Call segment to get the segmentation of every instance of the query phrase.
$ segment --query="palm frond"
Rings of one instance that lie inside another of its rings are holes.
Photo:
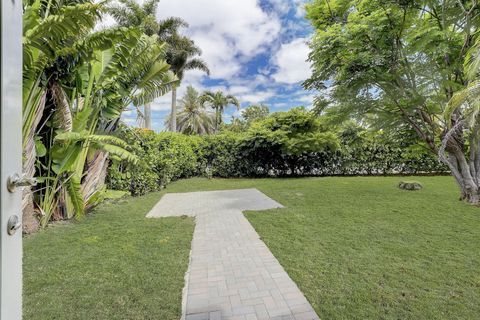
[[[77,175],[73,174],[66,182],[66,189],[68,193],[69,198],[72,204],[75,211],[75,217],[82,217],[85,213],[85,206],[82,192],[80,179]]]
[[[169,71],[170,72],[159,74],[153,79],[149,83],[145,83],[140,89],[140,92],[133,96],[131,98],[132,103],[136,106],[146,105],[145,104],[150,103],[155,99],[164,95],[168,92],[171,91],[174,86],[178,85],[179,82],[177,78],[173,73]]]
[[[456,110],[462,107],[462,106],[466,108],[464,113],[464,117],[467,117],[476,111],[479,106],[480,94],[480,80],[472,82],[463,90],[456,92],[448,103],[446,108],[444,112],[445,118],[448,124],[452,123],[451,122],[452,116]]]
[[[139,161],[138,157],[121,147],[109,144],[96,144],[98,148],[99,149],[103,150],[113,155],[118,157],[123,160],[130,162],[136,165]]]
[[[169,17],[159,22],[159,29],[157,34],[162,41],[166,41],[168,38],[173,36],[177,34],[178,33],[178,29],[182,28],[186,28],[190,25],[184,20],[180,18],[176,17]]]
[[[91,141],[99,143],[103,143],[112,144],[125,148],[129,147],[128,146],[125,141],[117,137],[110,135],[101,135],[89,134],[86,130],[81,132],[66,132],[60,133],[56,135],[54,141],[57,142],[61,142],[72,143],[80,141]]]
[[[98,13],[101,7],[100,5],[87,2],[88,3],[78,4],[74,6],[65,6],[58,15],[51,15],[41,21],[39,17],[35,20],[38,22],[29,29],[25,29],[23,41],[24,47],[24,51],[30,51],[34,48],[51,58],[56,58],[56,51],[60,49],[64,46],[64,42],[69,39],[75,38],[82,34],[86,35],[94,26],[99,17]]]
[[[63,132],[56,135],[54,139],[54,142],[61,142],[70,143],[79,141],[83,141],[87,139],[89,135],[90,134],[86,131],[81,131],[83,132]]]
[[[474,45],[472,47],[468,52],[465,59],[465,68],[467,77],[472,80],[477,79],[480,75],[480,34],[479,34]]]
[[[240,104],[239,100],[234,96],[232,95],[228,95],[225,97],[228,104],[230,104],[235,105],[237,108],[238,109],[240,108]]]
[[[204,60],[197,58],[196,58],[189,60],[185,65],[184,70],[199,70],[204,72],[208,75],[210,75],[210,70],[208,67],[208,66]]]

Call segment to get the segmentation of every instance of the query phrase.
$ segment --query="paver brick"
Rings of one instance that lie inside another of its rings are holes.
[[[196,226],[193,237],[187,285],[184,297],[186,301],[182,319],[191,320],[319,320],[318,316],[300,291],[241,212],[245,210],[262,210],[283,207],[254,188],[238,190],[187,193],[181,194],[166,194],[146,217],[178,216],[187,215],[196,217]]]

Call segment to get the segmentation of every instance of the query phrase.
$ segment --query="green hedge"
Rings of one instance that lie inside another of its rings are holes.
[[[313,152],[287,153],[283,150],[281,142],[248,132],[242,133],[227,132],[210,136],[190,136],[174,133],[155,133],[143,130],[123,130],[121,136],[130,146],[132,150],[141,160],[139,164],[134,166],[114,159],[110,167],[107,182],[110,189],[129,190],[133,196],[158,190],[173,180],[195,176],[234,177],[280,176],[295,175],[301,176],[344,175],[401,174],[435,173],[446,172],[446,168],[438,162],[435,155],[418,145],[403,145],[397,141],[392,141],[380,134],[363,131],[356,133],[353,141],[351,135],[340,135],[340,148],[323,147],[321,151]]]
[[[157,134],[148,130],[124,130],[120,130],[120,135],[129,145],[132,151],[139,157],[140,161],[137,165],[132,165],[117,159],[113,159],[107,177],[107,184],[109,188],[119,190],[129,190],[132,195],[140,195],[159,190],[164,186],[173,180],[194,176],[198,174],[200,168],[198,160],[202,157],[197,153],[204,148],[199,146],[202,142],[200,138],[187,136],[175,133],[165,133]]]

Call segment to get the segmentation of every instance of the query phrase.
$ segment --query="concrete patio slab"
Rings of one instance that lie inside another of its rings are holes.
[[[187,274],[183,302],[183,320],[211,320],[220,319],[231,320],[270,319],[315,320],[319,318],[302,293],[267,247],[241,212],[247,210],[263,210],[283,207],[283,206],[255,189],[165,194],[146,216],[150,218],[187,215],[196,217],[196,226],[193,238],[189,269]]]

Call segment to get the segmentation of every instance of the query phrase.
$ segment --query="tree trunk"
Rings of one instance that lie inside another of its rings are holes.
[[[220,122],[220,115],[219,117],[220,112],[218,106],[216,109],[215,107],[215,133],[218,133],[219,124]]]
[[[145,126],[143,126],[147,129],[152,129],[152,122],[151,115],[152,117],[151,108],[151,104],[149,103],[144,105],[144,110]]]
[[[449,167],[460,189],[461,194],[460,199],[472,204],[478,205],[480,201],[480,184],[480,172],[476,164],[480,158],[480,146],[475,135],[472,135],[470,141],[470,153],[468,157],[464,151],[464,141],[462,138],[463,130],[463,126],[460,122],[443,137],[442,146],[439,151],[439,159]]]
[[[474,177],[468,162],[463,153],[450,151],[446,161],[444,161],[450,169],[456,181],[459,186],[461,194],[460,199],[472,204],[478,205],[480,200],[479,187],[478,181]]]
[[[170,127],[170,131],[173,132],[177,132],[177,96],[176,87],[173,87],[172,92],[172,103],[171,112]]]
[[[35,177],[35,166],[37,154],[36,155],[35,134],[38,126],[42,118],[45,106],[46,98],[46,91],[40,99],[30,130],[25,138],[23,137],[24,141],[23,156],[23,173],[28,177]],[[22,194],[22,217],[23,221],[22,226],[24,233],[32,233],[39,229],[39,221],[35,215],[34,207],[33,194],[31,187],[24,187]]]
[[[82,191],[84,198],[84,203],[89,204],[91,198],[98,192],[102,190],[104,186],[107,173],[108,165],[108,153],[100,150],[95,152],[92,160],[87,163],[86,170],[84,178],[82,182]]]
[[[60,84],[52,80],[49,85],[49,90],[53,99],[56,110],[55,114],[55,118],[58,119],[60,129],[66,132],[71,132],[73,125],[72,112],[68,100],[67,96]]]

